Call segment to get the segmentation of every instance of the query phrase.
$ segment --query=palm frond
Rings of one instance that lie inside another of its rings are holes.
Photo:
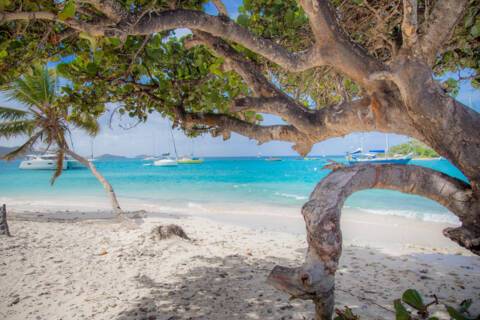
[[[7,160],[12,160],[30,151],[33,146],[41,136],[42,132],[40,131],[35,134],[31,137],[22,145],[13,151],[3,156],[2,159]]]
[[[82,129],[87,132],[90,136],[94,136],[97,135],[100,129],[100,126],[97,120],[94,116],[84,113],[76,115],[73,115],[68,118],[71,123],[75,126],[80,129]]]
[[[11,138],[17,136],[25,135],[30,136],[36,126],[36,122],[33,120],[18,120],[16,121],[0,122],[0,137]]]
[[[10,99],[19,101],[31,107],[35,106],[40,108],[48,104],[52,103],[55,97],[56,85],[56,77],[54,73],[45,66],[33,66],[30,74],[25,74],[20,78],[17,79],[6,86],[6,94]]]
[[[5,107],[0,106],[0,119],[3,120],[7,120],[11,121],[24,119],[28,116],[28,112],[26,111],[13,108]]]
[[[56,169],[50,181],[51,185],[53,185],[58,177],[62,174],[63,170],[64,157],[65,155],[63,148],[59,148],[56,153],[57,157],[56,162]]]

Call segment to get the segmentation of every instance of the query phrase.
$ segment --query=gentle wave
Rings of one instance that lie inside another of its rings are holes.
[[[298,195],[285,193],[275,192],[275,195],[287,198],[292,198],[298,200],[305,200],[309,197],[306,196],[304,196]]]
[[[436,214],[423,212],[419,212],[404,210],[377,209],[369,209],[363,208],[349,207],[349,209],[359,210],[366,213],[371,214],[380,215],[397,216],[431,222],[443,223],[460,224],[460,220],[452,214]]]

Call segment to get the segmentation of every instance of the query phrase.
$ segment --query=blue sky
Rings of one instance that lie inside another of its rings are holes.
[[[107,153],[129,156],[144,154],[158,154],[166,152],[173,152],[172,140],[170,133],[170,124],[166,119],[162,119],[157,113],[150,117],[146,123],[141,124],[130,130],[125,130],[119,127],[120,123],[124,125],[134,122],[126,117],[122,119],[115,117],[112,128],[109,128],[108,123],[109,116],[103,116],[100,120],[102,127],[100,134],[93,139],[79,131],[74,130],[73,135],[74,149],[81,154],[89,155],[93,141],[94,151],[96,155]],[[174,130],[174,135],[179,155],[194,153],[199,156],[254,156],[260,153],[264,155],[295,155],[290,143],[282,142],[271,142],[258,146],[257,142],[233,133],[231,139],[226,141],[221,138],[213,138],[209,136],[204,136],[193,139],[188,138],[180,130]],[[351,151],[359,147],[363,138],[365,148],[385,148],[385,134],[375,132],[362,134],[354,133],[342,138],[335,138],[316,144],[311,153],[315,155],[324,154],[342,154],[347,151]],[[457,99],[469,106],[474,107],[478,112],[480,109],[480,91],[471,87],[467,82],[462,82]],[[224,2],[232,16],[236,16],[242,1],[229,0]],[[25,138],[19,138],[8,140],[0,138],[0,146],[16,146],[23,142]],[[389,144],[393,145],[407,141],[407,137],[389,134]],[[270,124],[281,123],[281,119],[274,116],[266,115],[264,124]],[[15,102],[8,101],[0,94],[0,105],[18,107]],[[210,13],[214,13],[215,9],[209,3],[206,8]],[[176,34],[184,34],[187,30],[181,30]]]

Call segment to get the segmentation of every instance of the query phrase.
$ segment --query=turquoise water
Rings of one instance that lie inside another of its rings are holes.
[[[138,160],[112,160],[95,162],[97,167],[113,185],[121,201],[134,200],[141,203],[156,204],[165,206],[186,205],[192,207],[219,204],[233,208],[259,206],[267,207],[300,208],[318,182],[328,174],[328,170],[322,170],[325,160],[304,161],[293,158],[285,158],[279,162],[271,162],[255,158],[207,158],[202,165],[180,165],[176,167],[155,167],[149,162]],[[107,201],[102,187],[88,170],[66,170],[53,187],[48,183],[52,172],[18,170],[18,162],[1,162],[0,164],[0,199],[7,201],[23,198],[42,200],[74,199],[78,196],[94,198]],[[401,215],[428,220],[451,221],[456,219],[446,209],[430,200],[386,190],[369,190],[356,193],[348,199],[346,206],[372,213]],[[460,172],[446,160],[433,160],[431,161],[412,161],[412,163],[429,167],[442,171],[450,175],[463,178]],[[328,157],[337,161],[343,161],[343,157]]]

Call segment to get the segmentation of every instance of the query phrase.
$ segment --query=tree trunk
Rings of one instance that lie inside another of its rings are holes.
[[[421,140],[431,147],[442,156],[449,160],[462,171],[468,179],[474,191],[479,193],[480,185],[480,114],[474,110],[464,105],[447,94],[432,77],[432,69],[424,62],[406,55],[399,57],[392,66],[391,79],[398,87],[408,115],[416,129],[420,132]]]
[[[10,237],[11,235],[9,231],[9,229],[7,221],[7,213],[6,206],[4,203],[1,208],[0,206],[0,235],[5,235]]]
[[[470,186],[462,181],[431,169],[412,165],[360,165],[349,167],[344,167],[340,165],[326,166],[334,170],[316,186],[308,202],[302,207],[302,213],[306,222],[308,249],[304,264],[297,268],[288,268],[277,266],[273,269],[267,281],[278,289],[291,295],[292,297],[311,300],[315,303],[317,320],[330,320],[334,310],[334,289],[335,275],[342,249],[342,236],[340,226],[341,210],[345,201],[352,193],[362,190],[376,188],[387,189],[424,196],[440,203],[457,215],[462,222],[462,226],[454,229],[448,228],[444,231],[445,235],[475,253],[480,255],[480,203],[476,198]]]
[[[66,149],[65,152],[66,153],[84,165],[89,168],[92,173],[103,186],[106,191],[111,203],[112,208],[114,213],[117,217],[123,217],[123,212],[119,204],[115,193],[113,188],[110,184],[96,168],[93,162],[89,161],[83,157],[77,154],[70,149]]]

